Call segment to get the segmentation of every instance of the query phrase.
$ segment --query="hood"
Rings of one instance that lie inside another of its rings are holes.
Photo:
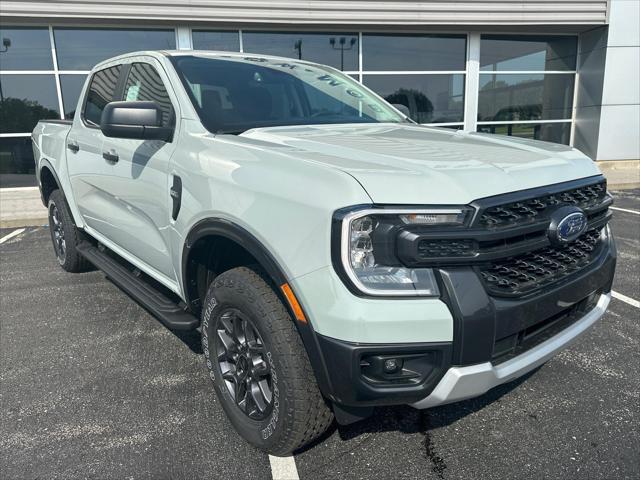
[[[351,124],[260,128],[247,131],[241,137],[268,144],[293,158],[321,164],[347,172],[361,184],[375,204],[465,204],[479,198],[557,183],[600,174],[594,162],[578,151],[563,145],[495,135],[470,133],[441,128],[432,128],[415,125],[379,124]]]

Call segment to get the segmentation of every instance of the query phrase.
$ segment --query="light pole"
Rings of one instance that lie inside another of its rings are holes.
[[[335,50],[340,50],[341,54],[341,71],[344,70],[344,50],[351,50],[354,46],[356,42],[356,38],[352,37],[349,42],[349,45],[346,44],[346,37],[339,37],[338,42],[336,42],[336,37],[331,37],[329,40],[331,47]]]
[[[3,50],[0,50],[0,53],[4,53],[8,51],[9,47],[11,46],[11,42],[10,38],[4,38],[2,40]],[[0,102],[4,102],[4,98],[2,88],[2,82],[0,78]]]
[[[298,59],[301,60],[302,58],[302,41],[303,40],[299,39],[294,43],[294,50],[297,50],[298,54]]]

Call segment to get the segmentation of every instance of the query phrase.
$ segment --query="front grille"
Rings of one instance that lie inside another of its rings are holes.
[[[488,292],[493,294],[504,295],[523,295],[560,280],[588,266],[596,257],[600,249],[601,228],[589,230],[572,243],[564,246],[556,247],[549,247],[479,267],[479,272]]]
[[[606,181],[601,182],[576,188],[514,202],[496,205],[486,208],[479,217],[478,226],[490,229],[510,227],[542,220],[546,218],[560,205],[575,205],[585,211],[602,203],[606,195]]]
[[[423,259],[455,257],[473,256],[476,252],[476,243],[469,239],[452,240],[446,239],[424,239],[419,242],[417,250],[418,258]]]

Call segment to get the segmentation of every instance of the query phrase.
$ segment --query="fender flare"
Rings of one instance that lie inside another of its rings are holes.
[[[62,193],[63,197],[67,198],[62,188],[61,183],[57,174],[54,168],[50,162],[46,158],[42,158],[39,162],[37,172],[37,179],[43,205],[46,207],[48,206],[45,200],[44,196],[44,192],[42,186],[41,174],[43,169],[46,167],[52,175],[59,189]]]
[[[321,352],[316,333],[309,321],[305,322],[297,321],[291,306],[281,291],[281,286],[288,282],[287,276],[267,247],[252,234],[242,227],[226,219],[214,218],[206,218],[196,223],[187,234],[182,253],[181,264],[181,273],[184,295],[187,305],[191,305],[191,301],[187,277],[189,256],[192,248],[198,240],[210,235],[223,237],[238,244],[251,254],[265,271],[275,286],[274,290],[285,306],[301,338],[317,380],[321,392],[327,397],[334,400],[333,390],[325,361]],[[301,303],[302,310],[308,320],[307,311]]]

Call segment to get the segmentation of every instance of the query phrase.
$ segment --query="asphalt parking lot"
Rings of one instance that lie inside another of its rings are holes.
[[[176,335],[165,328],[99,272],[75,275],[66,273],[55,262],[47,227],[26,229],[0,245],[0,393],[1,397],[0,476],[5,479],[56,478],[152,478],[156,479],[271,478],[270,458],[244,443],[228,423],[208,381],[197,334]],[[333,427],[325,437],[293,458],[300,479],[420,478],[451,479],[485,478],[640,478],[640,347],[640,308],[614,297],[606,316],[580,341],[525,378],[495,389],[480,398],[425,411],[404,407],[378,409],[373,418],[348,427]],[[613,222],[619,256],[614,291],[631,299],[640,300],[640,214],[616,209]],[[640,212],[640,189],[616,192],[616,208]],[[2,229],[0,239],[16,229]]]

